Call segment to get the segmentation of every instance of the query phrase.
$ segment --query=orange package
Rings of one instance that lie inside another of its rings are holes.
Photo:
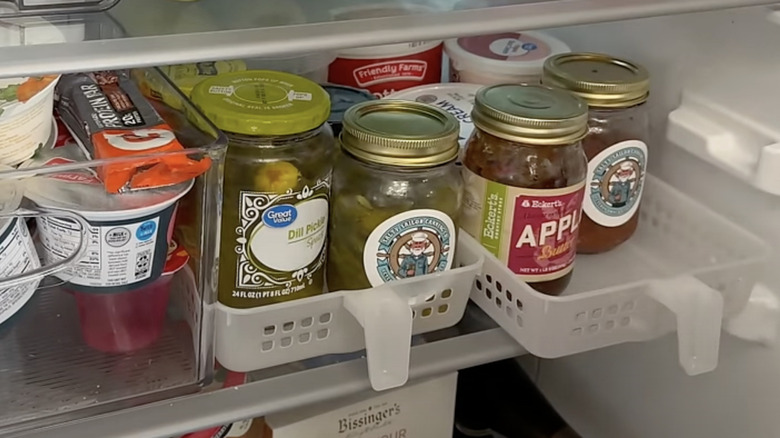
[[[152,188],[177,184],[196,177],[208,170],[211,164],[210,158],[205,157],[197,161],[187,156],[184,148],[177,139],[171,127],[164,121],[125,71],[108,71],[85,74],[64,75],[58,86],[58,108],[61,118],[90,158],[102,159],[138,156],[140,158],[103,165],[98,168],[98,174],[108,192],[117,193],[130,190]],[[178,151],[182,153],[169,155],[153,155],[159,153]]]

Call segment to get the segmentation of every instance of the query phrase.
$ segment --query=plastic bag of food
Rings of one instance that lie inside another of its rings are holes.
[[[145,157],[135,160],[103,165],[98,168],[98,174],[108,192],[115,193],[131,190],[168,186],[189,180],[205,172],[212,163],[208,156],[196,161],[183,154],[159,156],[148,156],[160,152],[185,151],[171,128],[160,116],[142,94],[126,71],[106,71],[100,72],[64,75],[59,83],[57,95],[60,116],[89,158],[102,159],[137,155]]]

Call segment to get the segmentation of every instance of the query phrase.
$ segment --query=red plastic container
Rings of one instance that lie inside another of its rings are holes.
[[[88,345],[98,350],[108,353],[125,353],[145,348],[158,339],[164,326],[173,275],[164,275],[149,285],[133,290],[117,293],[97,294],[72,291],[77,303],[82,335]]]
[[[352,48],[339,51],[336,59],[329,67],[328,82],[367,90],[380,99],[395,92],[417,86],[441,82],[442,60],[442,41],[438,41],[420,41],[369,47]],[[337,21],[426,14],[434,12],[432,8],[416,5],[403,5],[388,3],[362,4],[332,11],[333,19]]]

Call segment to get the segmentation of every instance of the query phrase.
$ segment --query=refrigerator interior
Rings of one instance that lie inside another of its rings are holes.
[[[602,51],[631,58],[649,67],[652,79],[653,131],[650,171],[692,197],[753,232],[775,249],[780,243],[780,197],[760,190],[747,181],[758,171],[754,168],[740,178],[723,170],[742,158],[764,160],[772,152],[780,92],[775,77],[780,68],[780,52],[774,49],[780,41],[780,23],[776,12],[766,6],[733,10],[654,18],[557,29],[553,32],[571,43],[574,50]],[[541,360],[537,368],[539,384],[559,411],[583,436],[623,437],[627,438],[701,436],[721,438],[740,436],[771,437],[780,435],[780,424],[774,411],[780,400],[780,343],[777,339],[778,309],[777,292],[780,288],[780,271],[772,268],[778,261],[775,251],[763,278],[763,294],[754,293],[747,308],[738,320],[724,320],[718,368],[713,372],[689,378],[676,363],[676,341],[672,335],[650,342],[627,344],[553,360]],[[725,161],[718,167],[682,149],[679,141],[669,142],[667,115],[681,104],[681,94],[696,90],[720,103],[728,117],[724,119],[726,142],[708,144],[711,152]],[[737,151],[719,151],[713,148],[747,144],[754,140],[760,142],[760,156],[744,157]],[[730,130],[731,123],[744,123],[752,132]],[[751,135],[762,136],[762,140],[751,139]]]
[[[751,105],[743,108],[734,103],[735,114],[761,112],[765,117],[754,123],[766,138],[766,120],[779,113],[776,108],[780,92],[772,81],[780,62],[780,53],[773,49],[780,40],[780,15],[763,6],[743,9],[634,20],[549,30],[578,50],[601,51],[635,60],[649,67],[652,77],[653,136],[650,171],[689,196],[755,233],[774,247],[780,242],[780,231],[775,230],[780,208],[780,197],[765,192],[665,140],[668,114],[680,105],[683,90],[693,86],[706,90],[722,89],[742,96],[738,103]],[[779,436],[780,424],[772,414],[780,398],[780,379],[775,378],[780,358],[776,341],[763,346],[723,332],[719,367],[713,372],[690,378],[678,364],[677,341],[672,334],[659,340],[621,345],[561,359],[539,361],[538,380],[553,403],[583,436],[625,437],[690,436]],[[318,397],[325,398],[347,390],[345,385],[337,389],[328,388],[343,381],[365,390],[334,367],[331,374],[340,374],[330,382],[310,377],[314,384],[279,404],[270,390],[260,402],[246,397],[246,403],[265,403],[262,409],[275,410]],[[770,337],[776,314],[764,308],[765,324],[753,324],[754,331],[737,334]],[[769,269],[763,281],[770,288],[780,288],[780,273]],[[201,408],[209,404],[207,400],[228,400],[228,390],[202,398]],[[296,376],[291,372],[276,386],[288,390]],[[364,363],[354,363],[350,369],[365,374]],[[483,359],[463,358],[464,367]],[[149,423],[135,425],[142,429],[159,420],[149,416]],[[440,354],[437,360],[417,361],[424,364],[445,361]],[[770,264],[776,264],[778,255],[773,255]],[[712,413],[730,412],[718,418]],[[189,417],[198,417],[197,411],[191,411]],[[518,353],[507,347],[507,355]],[[125,8],[134,0],[126,0]]]

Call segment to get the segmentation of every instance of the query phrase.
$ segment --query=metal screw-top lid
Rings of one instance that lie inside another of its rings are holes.
[[[535,145],[556,145],[573,143],[582,139],[587,134],[587,105],[581,99],[563,90],[537,85],[512,84],[483,87],[476,95],[472,118],[475,125],[485,132],[504,139]]]
[[[644,67],[633,62],[603,54],[593,53],[570,53],[551,57],[544,63],[543,84],[567,89],[585,100],[592,107],[618,108],[630,107],[645,102],[649,94],[649,73]]]
[[[344,115],[341,143],[345,150],[361,160],[374,163],[402,167],[429,167],[450,162],[457,157],[459,149],[458,141],[459,127],[458,121],[450,114],[440,109],[423,103],[396,100],[362,102],[351,107]]]

